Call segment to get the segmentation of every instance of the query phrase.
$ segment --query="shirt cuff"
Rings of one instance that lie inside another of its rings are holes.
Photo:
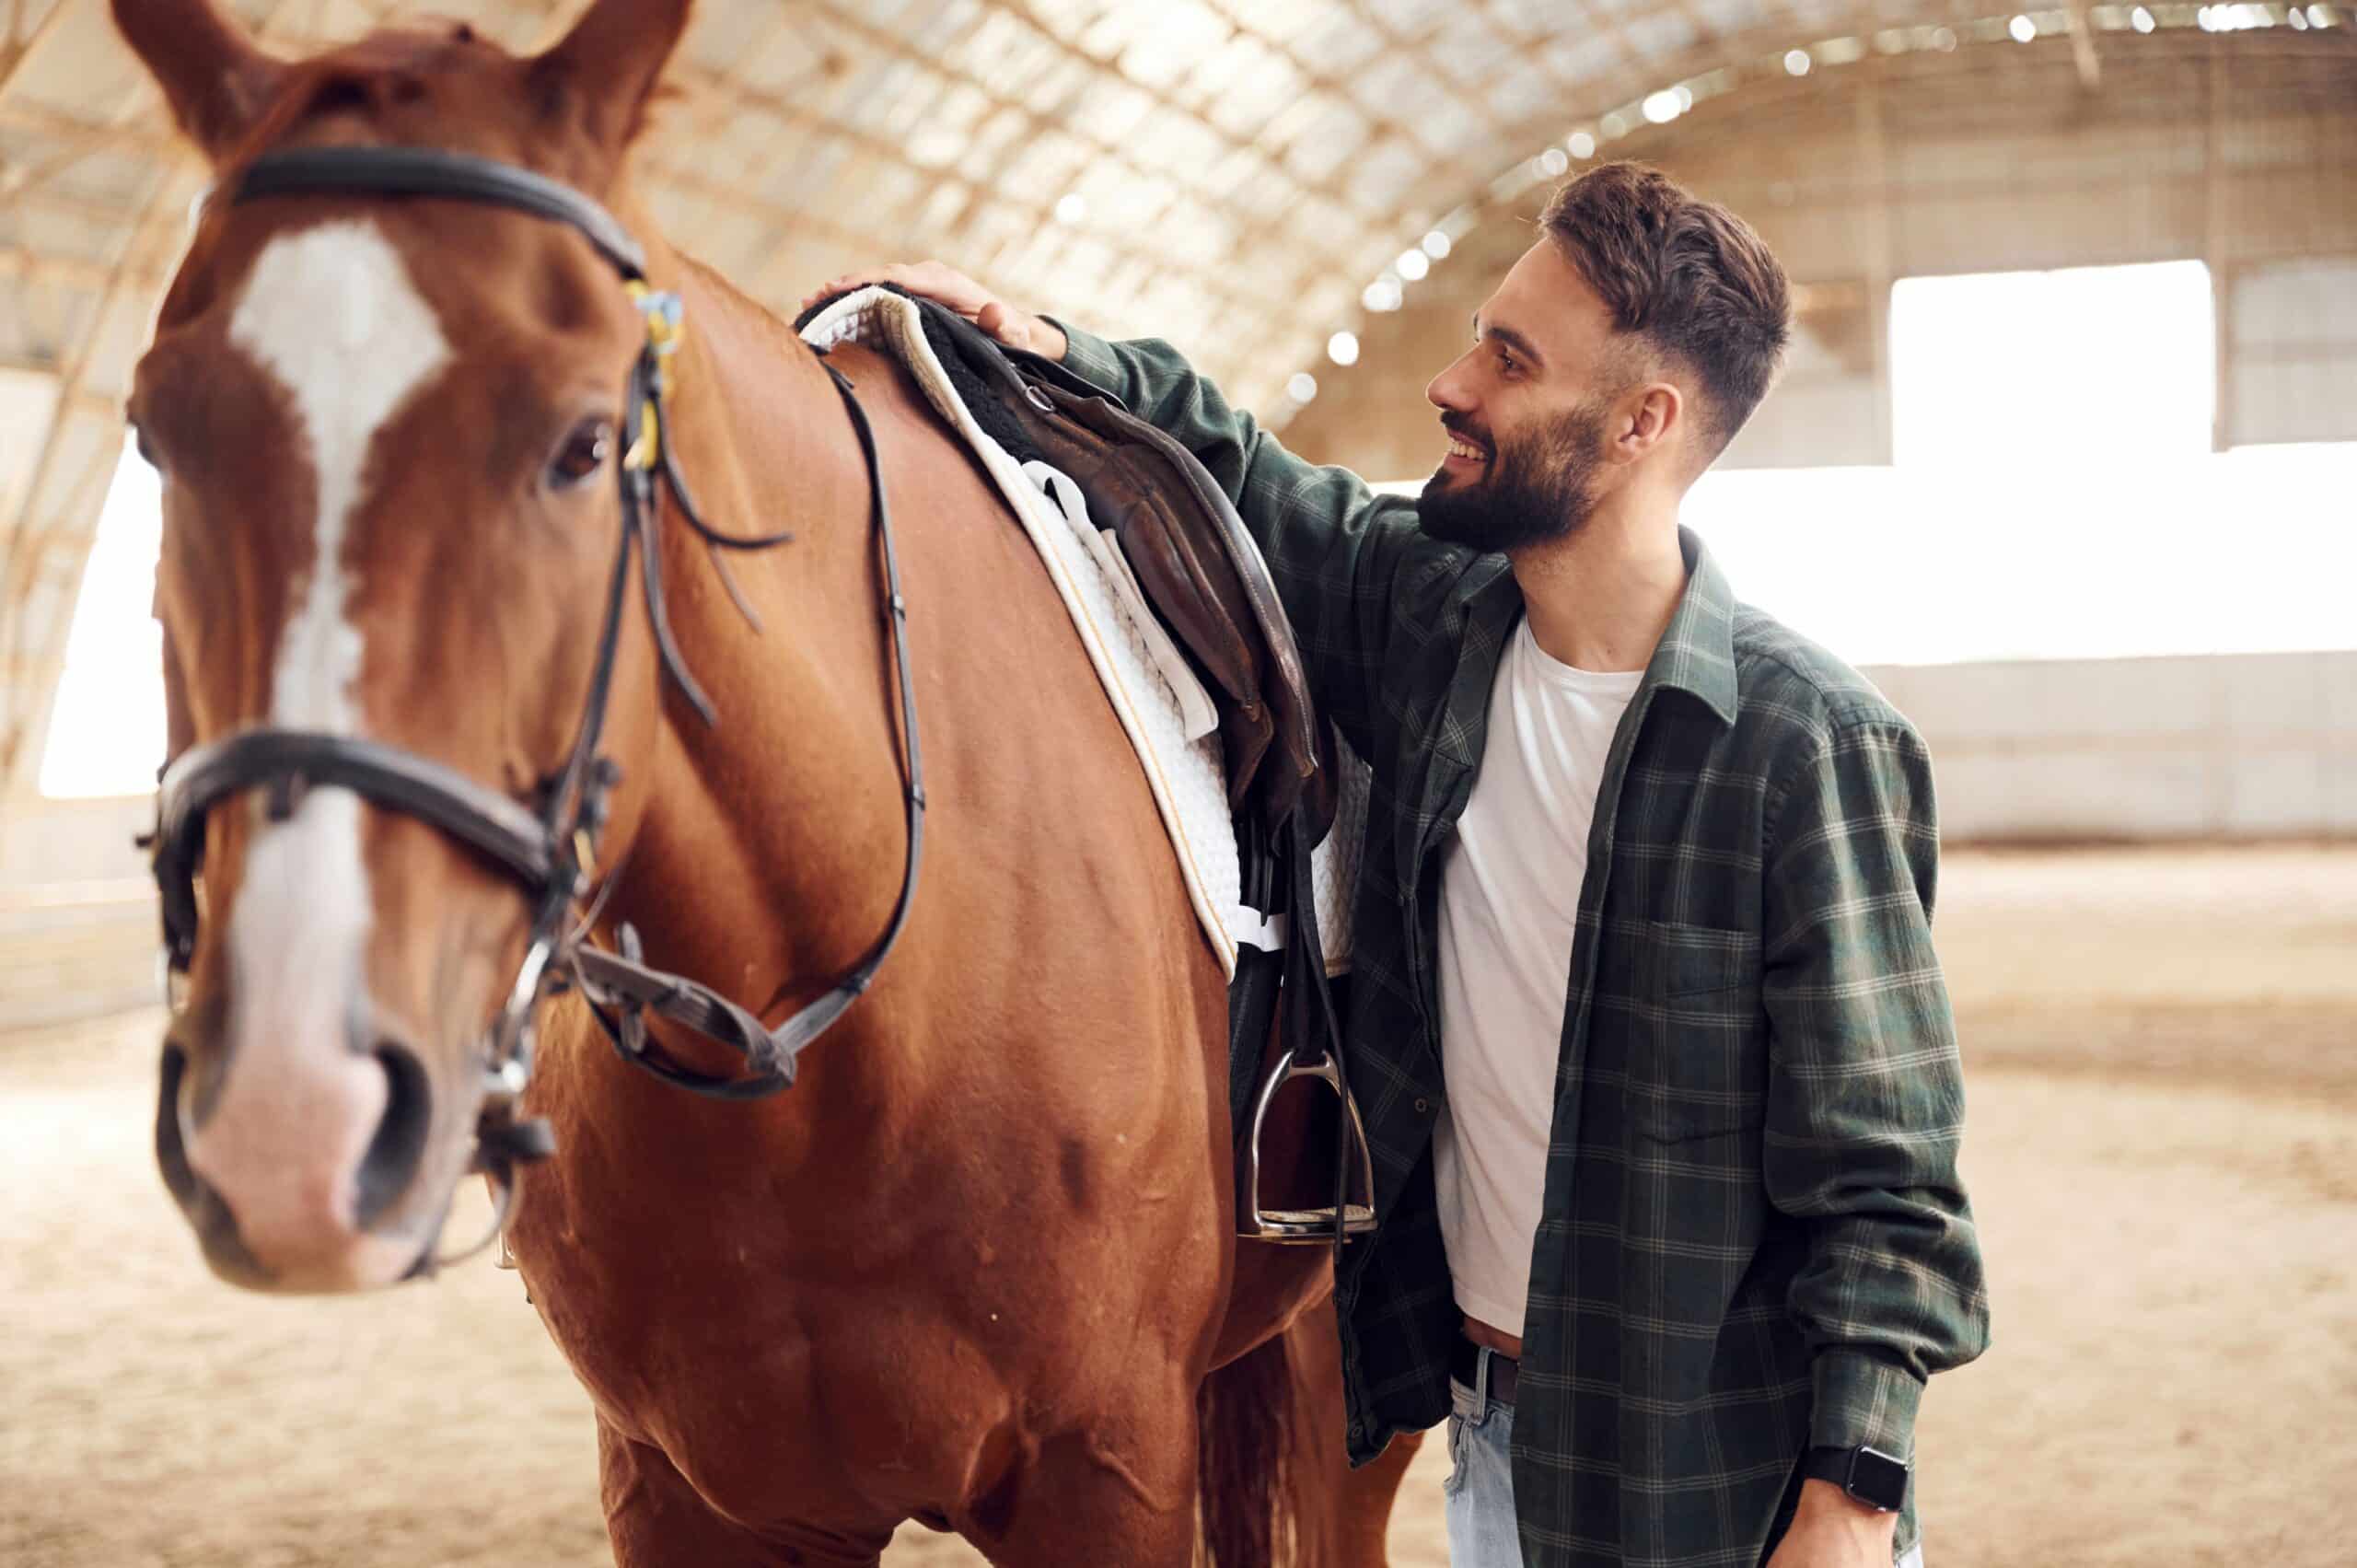
[[[1810,1446],[1845,1449],[1866,1446],[1904,1459],[1912,1456],[1915,1421],[1923,1388],[1922,1382],[1905,1370],[1861,1351],[1835,1348],[1819,1353],[1813,1366],[1814,1400],[1811,1418]]]
[[[1062,363],[1084,379],[1109,390],[1118,389],[1123,381],[1122,366],[1107,341],[1091,332],[1052,316],[1045,318],[1065,334],[1067,348]]]

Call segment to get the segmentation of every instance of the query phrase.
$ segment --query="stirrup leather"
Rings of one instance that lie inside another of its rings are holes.
[[[1330,1245],[1342,1238],[1369,1234],[1376,1230],[1371,1152],[1358,1109],[1331,1052],[1322,1053],[1316,1063],[1296,1063],[1295,1051],[1288,1047],[1280,1054],[1255,1098],[1245,1166],[1246,1213],[1239,1233],[1243,1238],[1291,1244]],[[1325,1083],[1338,1097],[1341,1123],[1338,1141],[1338,1207],[1262,1209],[1261,1202],[1261,1141],[1266,1119],[1280,1091],[1301,1078]],[[1355,1167],[1355,1185],[1345,1185]]]

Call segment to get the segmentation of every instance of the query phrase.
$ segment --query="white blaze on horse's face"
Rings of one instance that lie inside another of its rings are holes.
[[[285,1282],[321,1285],[385,1283],[413,1262],[424,1238],[375,1237],[360,1227],[359,1168],[389,1109],[389,1079],[369,1031],[364,954],[373,915],[361,842],[362,801],[347,789],[310,790],[283,823],[258,819],[228,925],[231,1000],[219,1098],[186,1140],[190,1166],[229,1203],[247,1248]],[[377,434],[452,358],[435,313],[415,286],[400,254],[372,222],[345,220],[292,232],[271,242],[253,264],[230,325],[229,340],[284,389],[303,459],[311,466],[317,505],[310,567],[290,579],[284,633],[274,661],[268,723],[280,727],[358,735],[364,638],[349,610],[355,587],[346,553],[371,481],[370,457]]]

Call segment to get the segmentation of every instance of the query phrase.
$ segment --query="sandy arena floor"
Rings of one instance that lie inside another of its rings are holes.
[[[1939,930],[1964,1025],[1973,1098],[1966,1159],[1992,1270],[1998,1344],[1983,1362],[1933,1384],[1922,1430],[1922,1494],[1934,1568],[2227,1565],[2336,1568],[2357,1563],[2357,848],[1951,855]],[[606,1563],[586,1403],[508,1274],[472,1265],[431,1286],[354,1302],[281,1302],[232,1294],[204,1272],[155,1174],[145,1142],[157,1024],[146,1017],[0,1040],[0,1563],[14,1568],[369,1568]],[[1441,1568],[1438,1443],[1410,1477],[1391,1538],[1401,1568]],[[887,1560],[894,1568],[979,1562],[961,1544],[911,1529]]]

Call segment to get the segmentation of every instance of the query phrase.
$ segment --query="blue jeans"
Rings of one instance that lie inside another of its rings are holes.
[[[1489,1400],[1487,1389],[1492,1353],[1480,1352],[1474,1388],[1452,1379],[1452,1413],[1447,1428],[1452,1471],[1444,1484],[1446,1522],[1451,1568],[1523,1568],[1513,1495],[1510,1449],[1514,1409]]]
[[[1514,1503],[1510,1450],[1514,1409],[1487,1399],[1492,1352],[1480,1353],[1475,1388],[1451,1378],[1452,1411],[1447,1429],[1452,1470],[1444,1484],[1446,1522],[1451,1568],[1523,1568]],[[1894,1568],[1924,1568],[1921,1542],[1901,1557]]]

